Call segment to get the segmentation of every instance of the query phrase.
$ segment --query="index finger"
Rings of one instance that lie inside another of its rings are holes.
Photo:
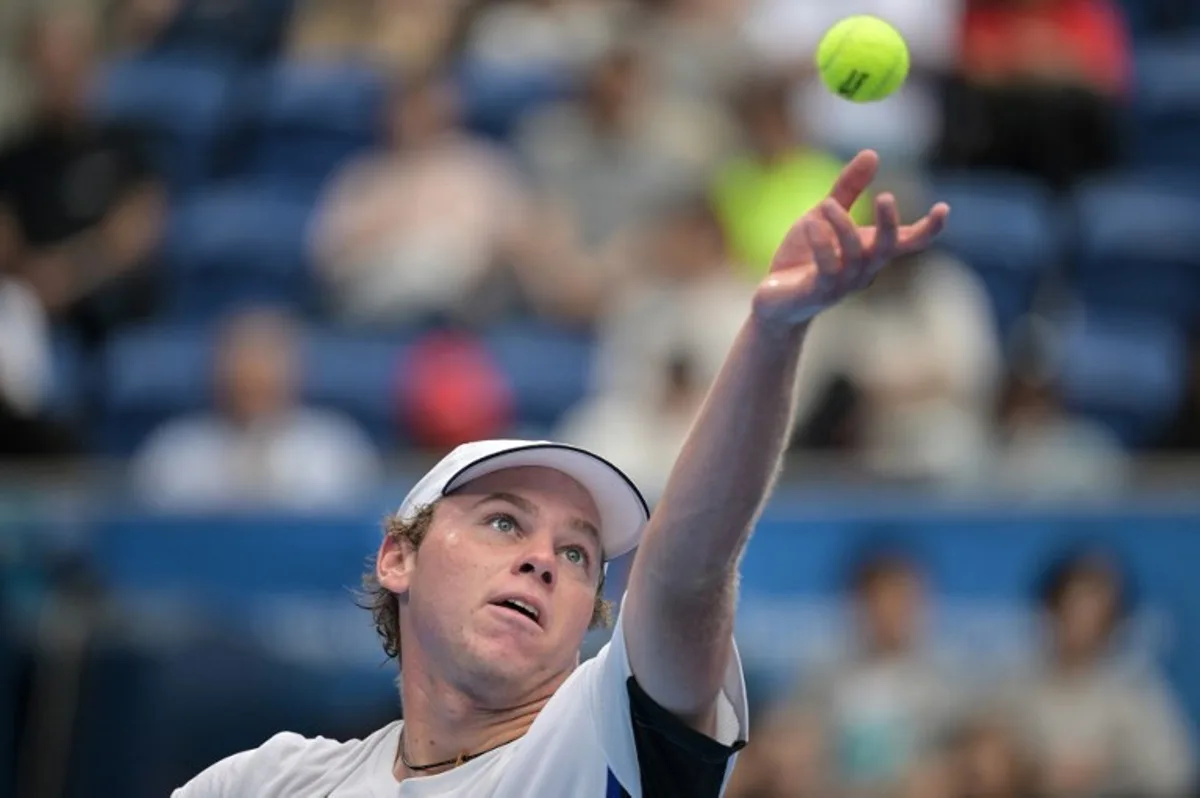
[[[846,209],[850,209],[876,176],[879,165],[879,155],[871,150],[864,150],[857,155],[845,166],[831,189],[829,197]]]

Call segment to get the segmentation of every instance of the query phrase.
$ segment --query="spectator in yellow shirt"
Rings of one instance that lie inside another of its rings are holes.
[[[789,112],[790,84],[785,78],[759,77],[741,92],[736,102],[748,150],[725,164],[717,173],[713,187],[713,200],[733,253],[754,280],[766,275],[773,252],[797,218],[824,198],[831,182],[836,179],[844,164],[833,155],[806,146]],[[864,194],[850,211],[859,224],[870,224],[872,197]]]

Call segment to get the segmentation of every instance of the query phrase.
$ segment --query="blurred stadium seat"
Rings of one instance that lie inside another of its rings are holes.
[[[389,719],[397,714],[393,671],[387,667],[365,612],[354,605],[352,590],[358,587],[366,556],[378,546],[379,520],[369,516],[299,518],[280,525],[274,516],[180,517],[119,513],[94,523],[86,544],[106,601],[123,610],[124,626],[114,638],[111,630],[87,650],[81,671],[83,701],[76,724],[70,795],[84,795],[102,783],[115,795],[165,794],[212,761],[257,744],[282,728],[315,735],[336,730],[352,735],[368,731],[364,718]],[[129,734],[111,735],[118,726]]]
[[[548,324],[530,322],[507,325],[483,334],[483,343],[501,370],[509,378],[518,424],[529,433],[547,433],[569,409],[586,396],[591,374],[594,343],[589,336],[567,332]]]
[[[283,61],[249,75],[239,93],[237,119],[229,146],[226,168],[233,169],[236,176],[307,193],[317,192],[329,177],[350,158],[383,141],[387,88],[378,72],[360,65],[307,63]]]
[[[216,188],[196,193],[174,211],[162,253],[170,284],[169,313],[175,319],[201,320],[247,303],[273,302],[302,308],[313,304],[310,269],[307,253],[307,227],[312,204],[257,186],[240,185]]]
[[[105,454],[125,456],[131,454],[154,428],[171,416],[197,411],[211,406],[213,400],[211,346],[209,338],[201,329],[192,327],[149,327],[126,333],[109,345],[104,354],[101,372],[103,421],[98,425],[95,446]]]
[[[395,398],[399,389],[398,382],[404,380],[404,354],[415,337],[415,333],[395,332],[383,338],[333,332],[315,332],[305,340],[303,395],[312,402],[339,410],[353,417],[381,449],[386,451],[404,441],[404,430],[398,423]]]
[[[1086,306],[1106,311],[1155,316],[1186,326],[1200,322],[1200,225],[1200,189],[1182,190],[1151,181],[1151,177],[1134,175],[1097,181],[1082,187],[1076,194],[1074,212],[1078,232],[1074,284]]]
[[[576,88],[574,82],[563,70],[556,68],[518,70],[500,67],[488,63],[466,60],[457,65],[456,76],[466,124],[479,134],[499,140],[506,140],[514,133],[517,126],[528,114],[547,104],[566,99],[572,96]]]
[[[1125,313],[1105,314],[1085,307],[1078,322],[1069,327],[1065,336],[1060,387],[1069,410],[1092,418],[1106,425],[1129,447],[1150,443],[1176,411],[1184,391],[1186,345],[1177,328],[1166,320],[1152,316],[1138,316]]]
[[[147,134],[151,158],[169,186],[178,194],[185,194],[212,176],[219,139],[227,118],[233,73],[211,61],[182,59],[169,57],[135,57],[109,63],[103,71],[93,101],[98,118],[113,123],[135,126]]]
[[[101,581],[118,596],[185,597],[201,610],[238,615],[249,603],[264,596],[297,596],[350,597],[349,590],[358,587],[366,555],[376,548],[379,537],[378,519],[363,516],[303,517],[285,525],[271,523],[270,515],[233,515],[219,517],[169,517],[132,513],[115,515],[95,524],[88,544],[91,558]]]
[[[1200,33],[1190,37],[1153,40],[1138,45],[1135,58],[1135,88],[1130,119],[1133,163],[1137,166],[1175,172],[1182,170],[1190,173],[1193,181],[1200,170],[1200,148],[1195,144],[1200,138]]]
[[[960,258],[980,276],[988,290],[1001,334],[1007,336],[1016,321],[1029,310],[1036,291],[1044,278],[1057,267],[1062,244],[1056,231],[1060,229],[1058,212],[1047,191],[1039,184],[1013,176],[996,174],[946,174],[934,178],[934,194],[953,208],[953,222],[948,225],[941,239],[943,247]]]
[[[183,0],[177,13],[152,47],[154,52],[173,56],[219,58],[235,64],[268,58],[276,53],[295,0],[256,0],[252,2],[215,4],[201,0]]]

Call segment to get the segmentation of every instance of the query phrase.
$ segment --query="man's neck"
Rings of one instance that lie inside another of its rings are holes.
[[[530,701],[502,709],[485,708],[476,700],[438,678],[428,676],[426,669],[412,668],[402,673],[401,688],[404,716],[402,750],[397,752],[393,772],[399,781],[414,776],[432,775],[453,769],[461,757],[472,758],[524,736],[554,691],[549,692]],[[425,768],[434,763],[448,763],[438,767]]]

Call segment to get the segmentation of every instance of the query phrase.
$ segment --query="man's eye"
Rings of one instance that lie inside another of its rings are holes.
[[[581,548],[574,548],[567,549],[565,553],[569,562],[576,565],[586,565],[588,559],[586,554]]]
[[[496,514],[487,519],[490,526],[500,532],[507,534],[514,532],[518,529],[517,521],[507,514]]]

